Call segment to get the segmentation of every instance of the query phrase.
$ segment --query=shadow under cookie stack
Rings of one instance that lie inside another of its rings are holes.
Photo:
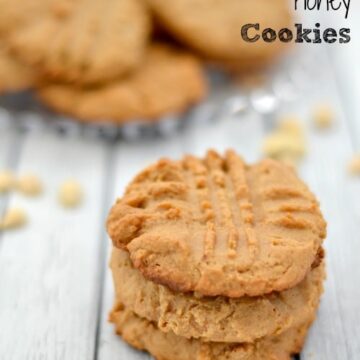
[[[113,243],[111,265],[115,286],[116,302],[110,317],[118,332],[126,342],[139,349],[149,351],[157,360],[287,360],[302,349],[308,329],[314,320],[322,292],[325,275],[322,244],[326,234],[326,225],[315,198],[290,166],[271,160],[264,160],[254,165],[247,165],[234,151],[228,151],[223,157],[210,150],[204,159],[188,155],[179,161],[163,159],[138,174],[130,184],[123,197],[116,202],[108,217],[108,231]]]

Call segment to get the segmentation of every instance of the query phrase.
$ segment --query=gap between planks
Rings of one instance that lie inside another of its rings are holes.
[[[37,199],[26,199],[14,193],[10,198],[10,206],[20,206],[27,210],[30,217],[29,226],[25,229],[12,232],[6,232],[1,240],[0,256],[0,324],[7,324],[0,327],[0,360],[46,359],[59,359],[76,360],[93,358],[101,286],[101,272],[103,271],[102,240],[104,216],[103,202],[106,179],[106,169],[108,154],[107,146],[103,143],[76,138],[63,138],[48,132],[39,134],[30,134],[25,137],[23,150],[19,165],[19,172],[33,171],[44,181],[45,189],[44,195]],[[56,190],[59,184],[68,177],[73,177],[84,186],[85,200],[81,208],[71,211],[66,211],[57,205]]]
[[[5,110],[0,109],[0,170],[9,170],[15,172],[17,168],[19,160],[21,155],[24,138],[24,133],[18,132],[15,125],[14,127],[14,122],[16,122],[16,116],[12,116]],[[9,199],[9,194],[2,194],[0,197],[0,216],[6,212],[7,206]],[[1,247],[1,240],[2,234],[0,231],[0,249]]]

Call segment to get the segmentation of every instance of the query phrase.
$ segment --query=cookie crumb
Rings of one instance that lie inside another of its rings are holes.
[[[13,190],[13,189],[15,185],[15,177],[13,173],[9,170],[4,170],[0,171],[0,194],[3,193],[9,192],[9,191]]]
[[[313,113],[313,120],[316,127],[320,129],[325,129],[331,127],[334,121],[335,117],[333,108],[328,104],[319,104],[314,108]]]
[[[283,161],[294,166],[298,163],[301,158],[305,155],[306,149],[304,135],[304,131],[300,121],[294,118],[289,117],[282,120],[274,131],[265,138],[263,144],[263,151],[265,155],[278,160]]]
[[[74,180],[67,180],[60,186],[59,193],[59,201],[61,205],[67,208],[73,208],[77,207],[81,204],[83,197],[83,193],[82,188],[79,183]]]
[[[23,209],[17,208],[13,208],[8,210],[0,221],[0,230],[7,230],[19,228],[23,227],[27,222],[27,216]]]
[[[349,173],[352,175],[360,175],[360,154],[356,154],[350,161],[348,167]]]
[[[41,194],[43,190],[43,187],[41,182],[39,178],[36,176],[32,174],[26,174],[18,179],[16,183],[16,187],[18,191],[27,196],[35,197]]]

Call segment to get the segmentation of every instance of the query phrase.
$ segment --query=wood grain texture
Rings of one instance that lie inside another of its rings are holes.
[[[19,173],[31,171],[38,175],[44,180],[45,194],[39,198],[29,200],[16,194],[11,197],[9,206],[19,206],[27,211],[29,218],[28,228],[4,233],[0,245],[0,343],[0,360],[35,359],[91,359],[94,353],[95,335],[100,284],[98,279],[99,267],[98,255],[100,246],[100,236],[103,231],[103,219],[101,206],[103,194],[105,150],[101,145],[78,139],[65,139],[45,133],[40,135],[30,135],[26,138],[19,167]],[[85,201],[83,207],[76,210],[65,210],[58,205],[56,197],[57,188],[66,178],[74,178],[81,183],[84,189]]]
[[[16,131],[12,125],[12,121],[14,120],[8,112],[4,109],[0,109],[0,170],[6,170],[15,171],[21,151],[21,145],[23,140],[23,136]],[[0,217],[5,212],[9,197],[9,192],[4,194],[0,194]],[[2,235],[0,232],[0,240]]]
[[[327,86],[318,91],[314,91],[313,102],[326,100],[333,106],[336,113],[336,122],[333,128],[323,132],[314,130],[308,114],[309,155],[302,170],[303,177],[317,194],[319,198],[328,223],[328,238],[326,242],[328,269],[328,279],[326,285],[326,290],[318,319],[310,334],[306,348],[302,355],[302,359],[352,359],[357,359],[360,349],[360,301],[360,288],[354,285],[354,280],[360,277],[360,265],[357,255],[360,249],[359,236],[359,219],[360,183],[358,178],[352,177],[347,173],[347,164],[354,151],[354,147],[349,130],[349,122],[352,121],[342,103],[337,85],[333,77],[327,77]],[[323,69],[328,73],[332,69]]]
[[[14,153],[18,152],[21,142],[19,133],[16,131],[12,125],[12,121],[14,120],[9,112],[5,110],[0,108],[0,169],[12,168],[15,164],[14,157]]]
[[[355,151],[360,152],[360,104],[358,100],[358,95],[360,92],[360,68],[358,65],[360,57],[360,42],[358,41],[360,34],[360,24],[358,20],[360,12],[360,2],[352,0],[348,19],[344,19],[342,10],[331,13],[322,13],[321,22],[324,26],[342,28],[340,27],[350,28],[352,40],[349,44],[335,44],[326,48],[330,55],[330,60],[335,70],[332,74],[336,81],[344,112],[348,122],[348,127],[350,132],[350,136],[355,145]]]

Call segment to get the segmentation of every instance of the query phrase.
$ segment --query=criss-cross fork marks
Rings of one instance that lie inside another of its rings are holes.
[[[286,173],[285,179],[281,179],[281,172],[285,169],[280,165],[275,163],[256,166],[256,168],[247,167],[243,160],[232,151],[228,151],[223,159],[216,152],[210,151],[203,160],[190,156],[186,157],[183,162],[183,167],[185,174],[185,180],[189,189],[187,200],[193,206],[197,219],[206,226],[203,248],[203,258],[207,259],[217,256],[219,252],[227,254],[228,258],[233,259],[241,253],[247,252],[250,262],[256,257],[259,252],[264,240],[260,240],[257,235],[256,227],[262,224],[271,226],[277,229],[302,230],[313,232],[324,228],[323,222],[317,220],[322,218],[316,201],[304,185],[293,176]],[[278,231],[276,230],[274,235],[279,245]],[[319,235],[323,237],[325,231],[321,230]],[[277,178],[278,184],[273,180]]]
[[[245,238],[245,242],[249,248],[256,246],[257,241],[254,230],[254,215],[249,186],[246,177],[246,170],[244,162],[232,152],[228,152],[224,160],[217,153],[210,151],[203,162],[195,157],[186,157],[184,164],[185,170],[189,172],[195,186],[188,185],[197,190],[190,192],[189,201],[200,208],[201,220],[206,226],[206,233],[204,239],[204,259],[215,256],[216,248],[225,249],[229,258],[233,258],[237,256],[241,235]]]
[[[241,158],[229,150],[223,158],[214,151],[210,151],[203,160],[189,155],[177,163],[166,160],[161,161],[145,171],[144,176],[139,175],[128,189],[127,196],[122,202],[139,208],[130,216],[127,211],[122,211],[132,218],[139,218],[143,233],[153,226],[172,221],[184,221],[195,226],[197,232],[191,240],[197,259],[207,260],[225,256],[231,259],[237,259],[237,270],[245,270],[260,255],[262,247],[271,251],[270,245],[278,246],[290,243],[292,247],[296,242],[317,237],[320,241],[325,235],[325,226],[317,202],[309,191],[285,165],[270,161],[265,161],[253,166],[247,166]],[[127,234],[129,230],[125,221],[124,226]],[[148,216],[144,217],[144,211]]]
[[[270,224],[292,230],[308,230],[319,234],[320,238],[325,238],[325,228],[326,226],[319,209],[318,203],[310,193],[304,184],[302,189],[297,189],[291,186],[274,186],[266,188],[262,193],[263,200],[267,215],[266,220],[267,224]]]

